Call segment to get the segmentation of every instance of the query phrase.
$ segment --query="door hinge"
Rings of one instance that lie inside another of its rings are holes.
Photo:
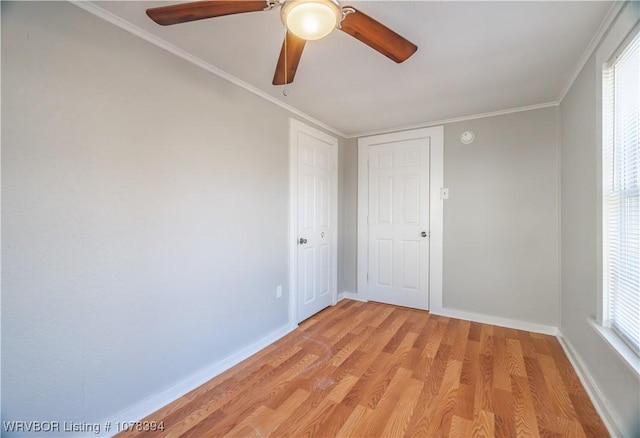
[[[370,160],[367,160],[367,167],[370,168]]]
[[[369,281],[369,275],[367,272],[366,277],[367,284]]]

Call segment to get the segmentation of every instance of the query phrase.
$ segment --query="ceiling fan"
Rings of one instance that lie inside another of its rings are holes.
[[[307,40],[317,40],[323,38],[337,28],[350,35],[399,64],[404,61],[417,50],[417,46],[371,17],[350,6],[341,6],[338,0],[214,0],[212,1],[198,1],[147,9],[146,13],[156,23],[162,25],[170,25],[227,15],[270,10],[280,6],[281,19],[287,30],[273,79],[273,85],[282,85],[292,83],[302,54]]]

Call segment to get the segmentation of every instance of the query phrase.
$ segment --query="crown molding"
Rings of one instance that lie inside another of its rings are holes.
[[[545,108],[558,106],[560,104],[554,101],[538,104],[484,113],[434,121],[417,124],[366,132],[350,135],[345,138],[356,138],[389,133],[430,127],[452,123],[477,119],[521,112],[535,110]]]
[[[608,30],[627,2],[625,1],[616,1],[610,8],[607,14],[601,23],[598,29],[589,43],[572,74],[562,90],[556,102],[560,104],[563,100],[577,78],[596,49],[599,45]]]
[[[195,56],[179,48],[102,8],[88,1],[76,0],[68,0],[69,3],[94,15],[124,30],[149,42],[171,53],[180,57],[189,62],[210,72],[292,113],[326,130],[343,138],[348,138],[346,134],[316,119],[294,107],[285,103],[257,88],[249,84]]]

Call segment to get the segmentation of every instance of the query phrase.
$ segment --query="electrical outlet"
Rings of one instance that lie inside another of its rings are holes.
[[[276,296],[277,298],[281,298],[282,296],[282,286],[280,285],[278,285],[276,289]]]

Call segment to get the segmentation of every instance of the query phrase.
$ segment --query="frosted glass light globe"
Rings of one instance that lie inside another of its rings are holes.
[[[307,40],[317,40],[326,36],[335,29],[341,17],[341,9],[337,4],[330,0],[309,1],[301,0],[292,0],[283,4],[281,15],[283,22],[288,30],[298,37]]]

